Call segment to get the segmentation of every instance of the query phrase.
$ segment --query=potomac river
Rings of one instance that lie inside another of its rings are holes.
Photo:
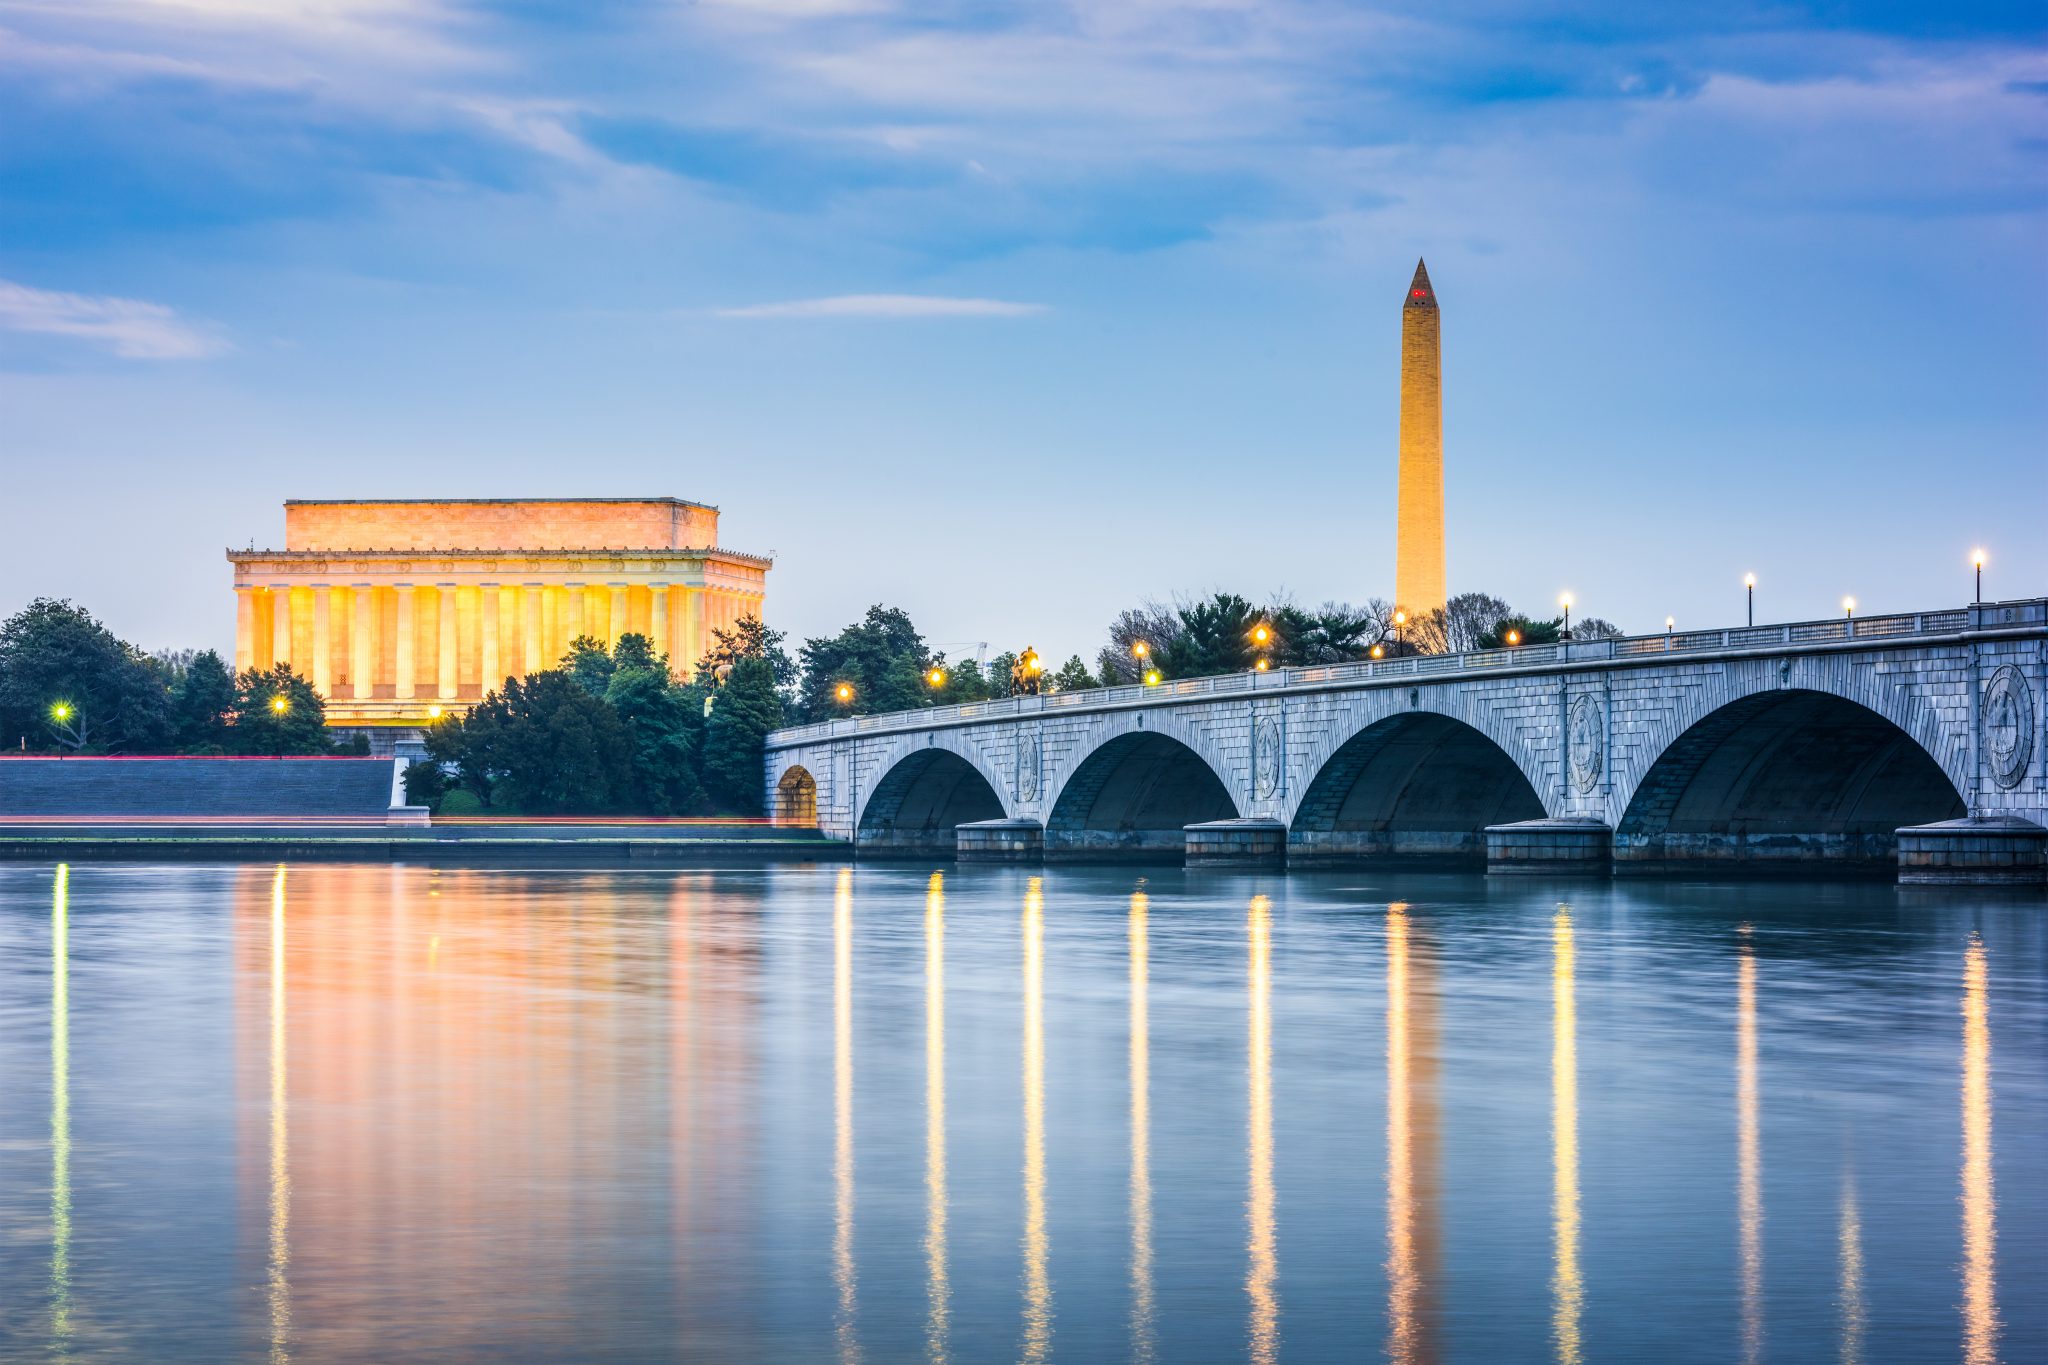
[[[0,867],[0,1354],[10,1360],[1399,1361],[2023,1361],[2048,1359],[2048,913],[2038,895],[1848,883],[1578,882],[1361,871],[1274,875],[1155,869],[788,865],[717,870],[12,863]]]

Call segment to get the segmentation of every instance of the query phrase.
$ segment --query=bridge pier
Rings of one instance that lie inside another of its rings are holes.
[[[2023,818],[1994,816],[1954,820],[1898,829],[1898,882],[1907,885],[2008,886],[2039,888],[2048,880],[2048,828]]]
[[[1276,819],[1245,818],[1196,823],[1184,826],[1185,846],[1184,859],[1186,866],[1275,866],[1284,862],[1287,851],[1287,827]]]
[[[1513,875],[1570,873],[1609,876],[1612,871],[1612,829],[1604,821],[1592,816],[1564,816],[1490,826],[1485,830],[1487,873]]]
[[[955,830],[957,860],[961,862],[1005,863],[1034,863],[1042,860],[1044,851],[1044,833],[1042,823],[1032,819],[994,819],[960,824]]]

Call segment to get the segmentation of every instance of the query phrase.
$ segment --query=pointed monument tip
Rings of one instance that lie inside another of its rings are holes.
[[[1435,308],[1437,304],[1436,297],[1429,279],[1424,261],[1418,257],[1418,263],[1407,294],[1405,306],[1409,308]]]

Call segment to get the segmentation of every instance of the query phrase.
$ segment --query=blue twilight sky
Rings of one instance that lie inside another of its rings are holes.
[[[227,544],[279,544],[286,497],[672,494],[722,505],[726,544],[776,554],[768,616],[798,638],[834,629],[877,600],[907,607],[931,640],[1092,654],[1112,613],[1142,598],[1221,588],[1314,601],[1391,593],[1399,303],[1422,254],[1443,304],[1450,582],[1540,609],[1569,587],[1585,610],[1639,630],[1737,620],[1743,571],[1759,573],[1761,620],[1954,604],[1967,594],[1970,547],[1989,546],[1991,595],[2048,593],[2048,9],[2022,3],[1697,0],[1350,4],[1155,0],[904,5],[875,0],[0,0],[0,613],[40,594],[73,596],[149,647],[232,641]]]

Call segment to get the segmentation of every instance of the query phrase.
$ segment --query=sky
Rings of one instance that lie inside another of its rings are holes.
[[[1559,593],[1634,632],[1740,623],[1744,572],[1757,573],[1760,621],[1937,608],[1968,599],[1972,548],[1988,550],[1987,597],[2048,594],[2048,12],[2037,3],[1425,2],[1086,0],[904,5],[879,0],[0,0],[0,614],[41,595],[73,598],[145,648],[232,645],[229,546],[279,546],[286,498],[670,495],[720,505],[725,545],[775,555],[766,616],[795,640],[833,632],[876,602],[903,607],[935,644],[1092,655],[1122,607],[1222,589],[1307,603],[1392,595],[1400,305],[1421,257],[1442,304],[1449,583],[1544,615]]]

